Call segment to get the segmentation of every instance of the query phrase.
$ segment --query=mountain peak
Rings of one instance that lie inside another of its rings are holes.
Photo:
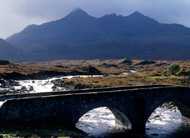
[[[128,16],[142,17],[140,16],[145,17],[143,14],[138,11],[133,12],[131,15]]]
[[[144,14],[141,13],[137,11],[134,12],[128,16],[127,17],[132,21],[138,22],[141,23],[148,23],[151,24],[149,23],[153,24],[157,24],[158,22],[152,18],[144,15]]]
[[[84,11],[84,10],[80,8],[77,8],[71,11],[73,12],[70,13],[74,13],[76,12],[79,13],[77,12],[86,13],[86,11]]]
[[[67,17],[71,17],[82,16],[89,16],[89,14],[85,11],[79,8],[76,9],[72,10],[74,11],[71,11],[70,15],[69,13]]]
[[[94,17],[90,15],[85,11],[79,8],[78,8],[74,10],[67,15],[63,20],[66,19],[66,20],[70,20],[72,22],[76,22],[74,23],[79,22],[82,20],[86,22],[93,20],[95,17]]]

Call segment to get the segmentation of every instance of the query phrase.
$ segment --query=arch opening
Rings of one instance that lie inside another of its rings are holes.
[[[104,135],[112,133],[124,132],[128,130],[132,129],[132,127],[131,123],[127,117],[122,113],[117,110],[108,108],[109,107],[99,107],[94,109],[93,109],[84,114],[78,121],[76,124],[76,127],[81,130],[85,132],[90,135],[96,136],[100,135]]]
[[[146,133],[149,134],[159,134],[157,135],[164,134],[169,134],[173,133],[182,126],[183,119],[182,118],[182,114],[177,106],[175,102],[165,102],[160,106],[155,109],[150,116],[146,123]]]
[[[8,101],[6,100],[2,101],[0,101],[0,108],[4,106],[3,105]]]

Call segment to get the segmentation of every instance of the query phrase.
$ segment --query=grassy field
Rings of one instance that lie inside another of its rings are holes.
[[[150,85],[162,84],[160,85],[175,85],[190,86],[190,62],[188,61],[147,61],[133,60],[129,65],[128,61],[126,64],[123,60],[113,60],[115,61],[111,61],[94,65],[97,69],[101,71],[101,72],[106,75],[104,77],[90,78],[78,78],[68,79],[64,81],[67,83],[77,85],[81,85],[85,87],[108,87],[129,86]],[[173,65],[177,65],[181,68],[180,69],[176,74],[172,74],[170,70],[168,69]]]
[[[105,77],[87,78],[74,78],[65,80],[65,84],[73,85],[77,85],[79,88],[106,87],[128,86],[149,85],[155,84],[170,85],[181,85],[190,86],[190,61],[154,61],[136,60],[117,59],[113,60],[60,60],[47,62],[29,63],[13,63],[6,65],[0,65],[0,76],[8,75],[12,73],[16,73],[20,74],[31,75],[35,73],[44,72],[42,71],[51,72],[61,72],[66,74],[72,72],[75,74],[93,74],[94,70],[101,73]],[[179,68],[175,74],[171,73],[170,66],[177,65]]]

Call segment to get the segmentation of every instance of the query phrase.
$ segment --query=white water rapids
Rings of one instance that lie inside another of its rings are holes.
[[[60,79],[59,80],[69,79],[76,78],[80,78],[97,77],[104,77],[101,75],[79,75],[77,76],[71,76],[55,77],[43,80],[21,80],[17,81],[19,84],[19,86],[17,86],[13,87],[17,90],[22,89],[22,87],[25,87],[27,91],[29,91],[31,93],[48,92],[52,92],[55,91],[53,88],[54,85],[52,81]],[[63,87],[58,87],[57,86],[56,91],[62,91],[67,90]]]
[[[82,117],[81,117],[79,121],[76,125],[78,128],[86,132],[91,135],[101,135],[105,133],[113,132],[114,131],[118,131],[122,130],[122,126],[116,124],[115,118],[111,111],[107,108],[105,107],[101,107],[90,111]],[[158,107],[155,111],[151,116],[147,124],[146,125],[148,134],[162,134],[169,133],[176,130],[181,125],[182,121],[182,116],[180,112],[177,108],[175,110],[166,108],[167,107]],[[28,91],[32,93],[43,92],[53,92],[53,88],[54,84],[52,82],[53,80],[69,78],[78,77],[103,77],[101,76],[65,76],[61,77],[56,77],[44,80],[21,80],[17,81],[19,84],[19,86],[14,86],[15,89],[20,89],[24,86],[27,90]],[[65,88],[60,86],[59,90],[65,90]],[[0,105],[1,106],[5,102],[1,102]],[[1,90],[3,89],[2,87]]]

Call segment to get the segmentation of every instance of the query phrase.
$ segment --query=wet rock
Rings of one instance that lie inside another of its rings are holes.
[[[59,91],[61,89],[65,88],[64,79],[55,79],[57,80],[52,80],[51,83],[53,83],[54,86],[52,88],[53,91]]]
[[[8,86],[8,82],[6,80],[2,79],[0,79],[0,85],[2,88],[6,88]]]
[[[50,70],[41,70],[37,72],[23,72],[15,71],[11,72],[3,73],[0,74],[0,78],[2,78],[6,80],[32,80],[36,79],[38,80],[42,80],[58,76],[65,76],[72,75],[70,76],[79,75],[102,75],[101,71],[100,71],[96,68],[92,66],[85,66],[81,67],[77,66],[79,67],[75,67],[65,70],[56,69]]]
[[[132,65],[133,62],[131,60],[127,59],[123,59],[120,63],[121,64]]]
[[[146,130],[150,130],[150,128],[146,128]]]
[[[17,81],[13,80],[8,80],[10,86],[19,86],[19,83]]]
[[[154,136],[159,136],[159,134],[153,133],[153,134],[150,135]]]
[[[92,66],[88,66],[86,67],[82,67],[82,70],[83,74],[90,75],[102,75],[101,71],[100,71],[96,68]]]
[[[19,82],[18,82],[15,80],[10,80],[0,79],[0,93],[3,94],[14,94],[27,93],[33,90],[33,87],[32,86],[27,88],[24,86],[20,86]]]
[[[75,85],[74,89],[84,89],[89,88],[89,86],[81,84],[76,84],[78,85]]]
[[[110,64],[104,63],[99,66],[107,68],[114,67],[118,67],[118,66],[114,64]]]
[[[140,62],[134,65],[148,65],[155,64],[157,62],[150,60],[144,60]]]
[[[0,60],[0,65],[7,65],[11,64],[10,61],[6,60]]]
[[[46,70],[44,71],[40,71],[40,72],[27,75],[28,78],[33,79],[40,79],[41,80],[53,77],[58,76],[63,76],[67,74],[65,72],[51,71]]]
[[[70,90],[83,89],[92,88],[92,86],[82,84],[73,82],[72,81],[70,82],[65,82],[64,87],[65,89]]]
[[[52,80],[51,83],[53,83],[55,87],[64,87],[64,79],[55,79],[57,80]]]
[[[19,91],[20,93],[24,93],[28,92],[28,89],[24,86],[23,85]]]
[[[6,80],[12,80],[25,79],[27,78],[27,76],[23,74],[15,72],[11,72],[13,73],[5,73],[0,75],[1,77],[2,78]]]
[[[29,74],[23,74],[16,72],[8,73],[0,74],[0,77],[7,80],[24,80],[35,79],[39,79],[41,80],[56,76],[63,76],[67,74],[65,72],[49,71],[40,71],[40,72]]]
[[[31,86],[30,85],[29,92],[30,92],[34,90],[35,89]]]
[[[65,89],[70,90],[74,90],[75,89],[75,85],[77,85],[73,82],[65,82],[64,87]]]
[[[19,86],[18,82],[17,82],[14,80],[8,80],[0,79],[0,84],[1,88],[9,88],[13,86]]]

